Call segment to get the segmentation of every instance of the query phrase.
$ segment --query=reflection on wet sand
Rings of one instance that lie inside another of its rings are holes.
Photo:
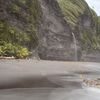
[[[74,62],[58,62],[42,61],[38,62],[30,60],[29,61],[25,60],[19,61],[11,60],[13,61],[4,61],[0,62],[0,100],[100,100],[99,97],[99,93],[94,91],[92,91],[82,87],[83,81],[83,77],[82,79],[81,74],[84,78],[88,79],[95,78],[99,78],[100,74],[100,64],[98,63],[92,63]]]

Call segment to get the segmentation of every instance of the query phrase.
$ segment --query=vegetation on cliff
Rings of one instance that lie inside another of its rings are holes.
[[[86,4],[85,0],[58,0],[60,6],[63,13],[65,19],[69,24],[72,30],[77,32],[78,36],[81,32],[81,34],[80,38],[78,42],[81,42],[82,46],[82,49],[87,51],[88,49],[88,51],[95,50],[100,50],[100,27],[99,29],[100,25],[100,17],[99,19],[95,11],[89,7],[87,3]],[[84,27],[83,23],[85,23],[86,21],[86,26]],[[87,25],[90,20],[90,25],[87,26]],[[82,17],[84,18],[82,21]],[[88,20],[86,19],[87,17],[88,19]]]
[[[18,58],[22,58],[27,56],[29,55],[29,51],[33,48],[38,45],[37,28],[38,22],[39,24],[39,19],[41,15],[39,5],[37,0],[11,0],[9,1],[5,0],[7,1],[2,1],[0,2],[3,6],[1,6],[3,10],[1,13],[0,22],[0,55],[4,56],[6,55],[10,56],[14,56]],[[4,16],[5,12],[7,12],[6,15],[5,14]],[[5,6],[6,7],[2,7],[4,6]],[[2,4],[6,4],[4,5]],[[6,47],[6,51],[5,49]]]
[[[93,10],[91,10],[92,15],[94,23],[94,27],[95,26],[92,30],[90,27],[90,29],[86,29],[83,31],[81,40],[83,45],[83,50],[96,52],[96,51],[100,52],[100,19],[99,18]]]
[[[83,0],[78,1],[80,0],[58,0],[59,3],[62,11],[64,15],[66,20],[70,25],[72,27],[73,27],[77,24],[79,16],[83,14],[84,14],[85,10],[87,9],[87,5],[85,1]]]

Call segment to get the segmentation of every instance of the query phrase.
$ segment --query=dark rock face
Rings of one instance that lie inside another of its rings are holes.
[[[57,1],[55,0],[39,0],[43,13],[42,21],[40,27],[40,40],[39,55],[41,59],[52,60],[74,60],[75,57],[73,45],[74,45],[73,43],[73,39],[70,27],[69,26],[66,21],[65,21],[63,17],[59,6]]]
[[[76,27],[75,27],[75,30],[74,30],[76,33],[77,36],[76,36],[79,39],[79,42],[82,42],[80,40],[82,35],[83,35],[85,30],[88,30],[89,31],[89,34],[92,34],[93,33],[96,34],[96,31],[95,30],[96,30],[96,26],[94,25],[93,20],[91,16],[92,16],[91,13],[89,12],[90,15],[84,13],[83,15],[81,15],[78,20]],[[95,31],[95,32],[94,32]]]

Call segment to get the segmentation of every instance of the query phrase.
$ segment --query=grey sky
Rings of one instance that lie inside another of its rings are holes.
[[[100,0],[86,0],[90,7],[94,9],[99,16],[100,16]]]

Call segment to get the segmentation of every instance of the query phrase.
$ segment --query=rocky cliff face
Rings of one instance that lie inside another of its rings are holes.
[[[1,37],[0,35],[0,40],[5,41],[5,42],[16,43],[20,45],[28,47],[29,49],[33,48],[38,44],[37,37],[37,25],[40,18],[41,12],[39,8],[39,5],[37,0],[0,0],[0,33]]]
[[[96,39],[94,39],[95,36],[96,37],[97,16],[94,11],[92,11],[84,0],[56,0],[0,0],[0,41],[4,41],[9,42],[13,44],[15,43],[22,46],[27,47],[30,51],[34,51],[35,50],[41,59],[52,60],[76,60],[76,54],[74,53],[77,53],[77,59],[80,60],[82,55],[82,51],[83,51],[85,47],[85,52],[87,48],[89,49],[95,46],[92,44],[97,43]],[[95,42],[89,42],[93,40]],[[92,35],[93,37],[92,39],[91,37]],[[77,49],[74,48],[78,47],[77,48]]]
[[[40,39],[39,55],[41,59],[58,60],[74,60],[74,56],[75,56],[74,52],[74,48],[71,46],[74,45],[73,41],[72,32],[71,34],[71,29],[67,23],[64,19],[57,1],[55,0],[39,0],[41,7],[41,8],[43,12],[42,21],[40,27],[40,37],[39,41]]]
[[[89,7],[85,1],[85,0],[47,0],[39,0],[41,1],[40,3],[43,13],[43,23],[41,24],[42,30],[43,31],[41,31],[43,35],[42,36],[41,46],[39,50],[39,52],[40,58],[45,59],[65,60],[75,60],[75,46],[76,45],[77,50],[76,52],[77,54],[77,59],[80,60],[84,51],[86,52],[94,50],[94,48],[96,47],[95,42],[94,36],[96,39],[97,30],[96,32],[97,26],[97,16],[95,12],[90,8]],[[74,42],[74,37],[75,39],[76,39]],[[75,45],[75,41],[76,41],[76,43]],[[74,36],[73,38],[73,34]],[[95,47],[93,46],[95,45]]]

